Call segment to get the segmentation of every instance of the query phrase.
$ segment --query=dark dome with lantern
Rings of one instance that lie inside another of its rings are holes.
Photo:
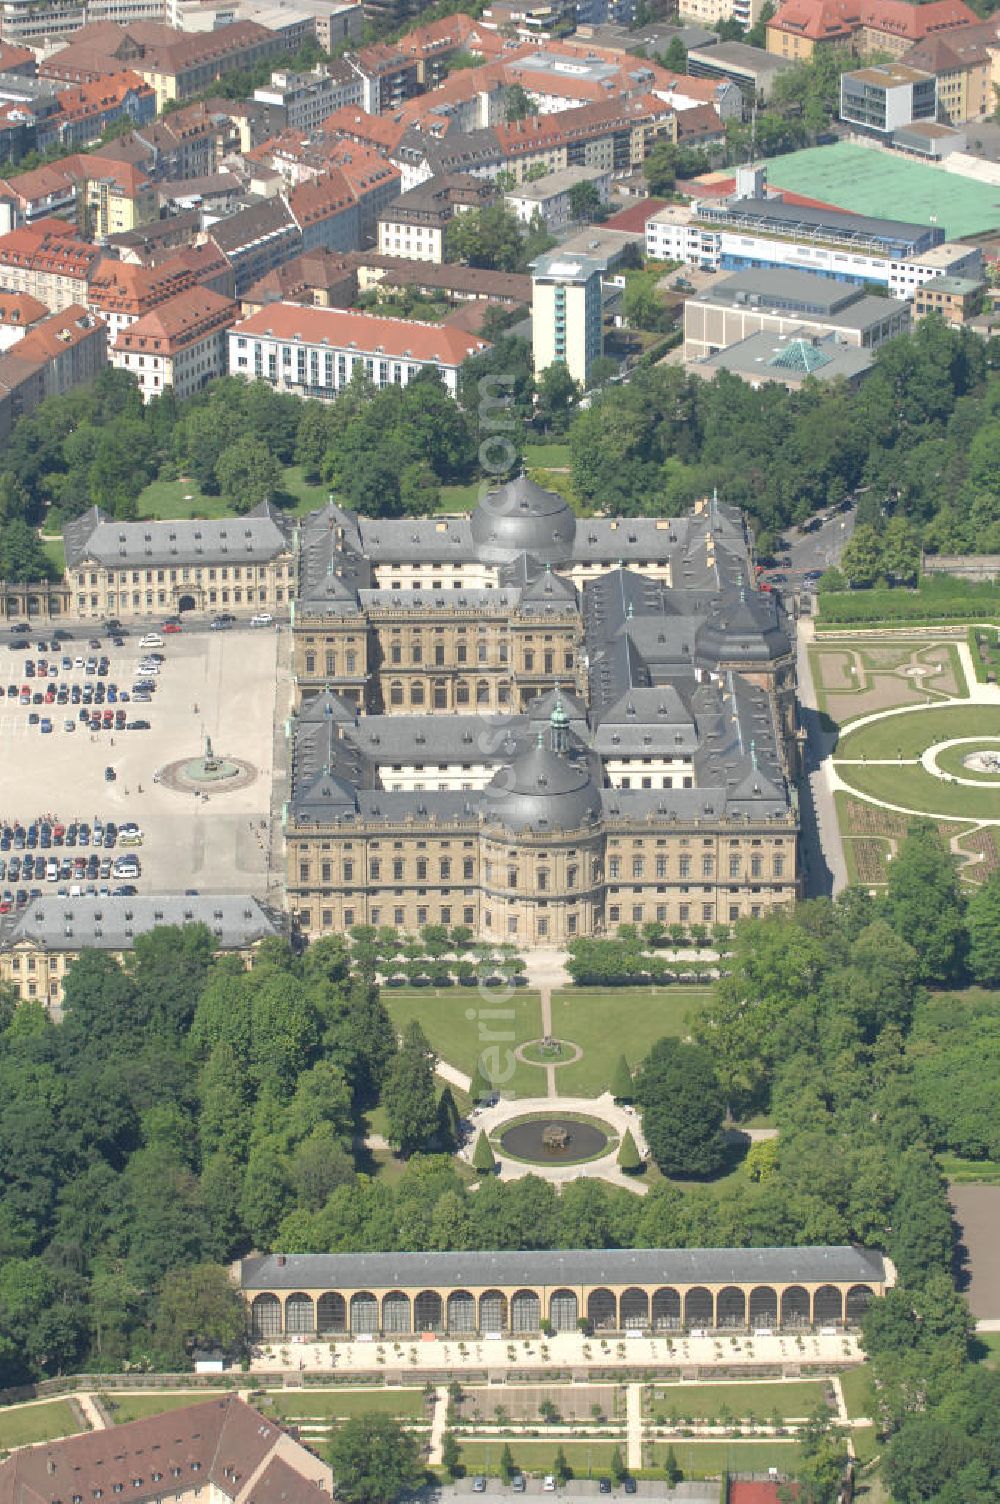
[[[522,474],[488,493],[471,514],[471,531],[477,555],[484,563],[502,564],[510,562],[521,554],[529,554],[542,563],[556,564],[566,562],[572,555],[576,524],[576,518],[568,502],[557,493],[541,488]]]
[[[602,814],[601,792],[593,779],[587,759],[567,756],[545,745],[540,734],[537,744],[500,769],[484,791],[480,808],[487,822],[497,821],[509,831],[519,832],[530,828],[537,831],[572,830],[598,823]]]

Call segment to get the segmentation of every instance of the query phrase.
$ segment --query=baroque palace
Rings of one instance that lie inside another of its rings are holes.
[[[681,519],[576,517],[564,499],[520,477],[490,492],[467,518],[367,520],[331,504],[305,519],[297,542],[298,586],[292,614],[297,713],[289,725],[291,782],[284,811],[288,905],[303,935],[314,936],[366,923],[415,930],[427,924],[468,925],[482,940],[550,946],[644,922],[723,924],[792,901],[797,891],[795,662],[789,626],[777,599],[755,588],[751,542],[739,513],[711,499]]]

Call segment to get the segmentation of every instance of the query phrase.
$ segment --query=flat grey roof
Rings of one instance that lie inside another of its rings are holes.
[[[644,1284],[716,1284],[766,1282],[885,1282],[886,1270],[882,1254],[855,1246],[805,1246],[732,1249],[614,1249],[458,1252],[421,1252],[265,1255],[242,1260],[240,1281],[244,1290],[354,1289],[439,1286],[488,1288],[493,1285],[595,1285],[628,1281]]]
[[[724,72],[726,66],[759,74],[776,74],[796,65],[794,60],[783,58],[744,43],[733,41],[716,43],[708,47],[697,47],[689,50],[688,57]]]

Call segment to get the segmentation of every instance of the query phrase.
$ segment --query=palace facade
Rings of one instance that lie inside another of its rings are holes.
[[[750,541],[738,512],[708,500],[683,519],[576,518],[563,498],[521,477],[489,493],[469,517],[372,521],[331,505],[305,519],[298,542],[299,581],[291,618],[298,711],[290,725],[290,790],[284,812],[288,905],[306,937],[366,924],[416,930],[427,924],[468,925],[481,939],[551,946],[641,923],[726,924],[793,900],[797,889],[797,813],[792,786],[797,766],[793,644],[781,604],[755,588]]]
[[[731,1249],[624,1249],[442,1253],[274,1254],[244,1258],[239,1276],[252,1339],[261,1342],[289,1336],[396,1335],[411,1333],[531,1335],[548,1322],[555,1332],[576,1331],[582,1318],[598,1331],[664,1333],[698,1330],[766,1330],[856,1326],[868,1305],[894,1283],[894,1270],[880,1253],[852,1245]]]

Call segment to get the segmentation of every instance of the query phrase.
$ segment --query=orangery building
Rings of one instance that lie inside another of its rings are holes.
[[[731,1249],[631,1249],[263,1255],[243,1259],[240,1280],[253,1341],[295,1337],[368,1336],[412,1333],[473,1334],[533,1334],[550,1325],[553,1331],[576,1331],[582,1321],[598,1331],[663,1333],[720,1330],[768,1330],[855,1326],[871,1300],[884,1294],[895,1278],[892,1267],[880,1253],[852,1245]]]

